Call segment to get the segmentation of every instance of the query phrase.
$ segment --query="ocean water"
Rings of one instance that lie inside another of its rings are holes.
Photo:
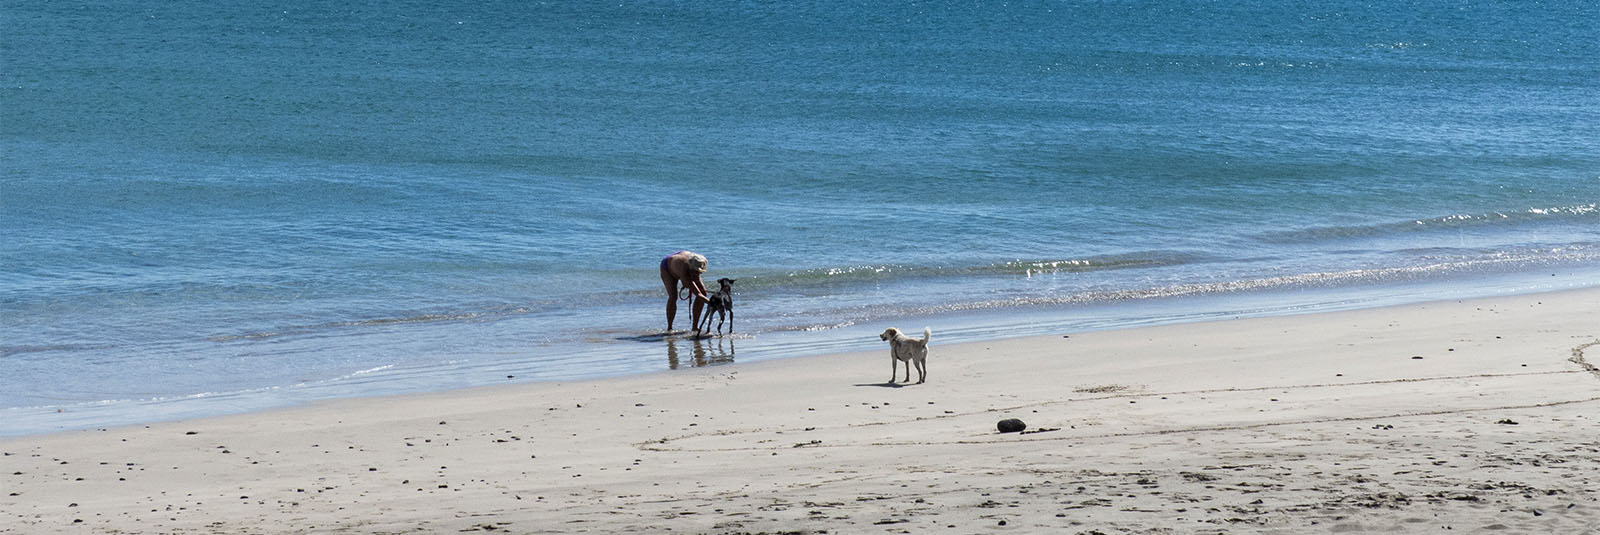
[[[797,2],[56,2],[0,1],[0,436],[263,409],[329,398],[652,372],[875,347],[882,327],[933,327],[936,343],[1247,315],[1275,314],[1600,285],[1600,20],[1600,3],[1160,1],[871,3]],[[710,257],[708,279],[736,277],[736,334],[702,341],[666,335],[658,259],[684,248]]]

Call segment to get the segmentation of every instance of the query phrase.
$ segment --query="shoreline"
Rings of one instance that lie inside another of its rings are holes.
[[[118,533],[488,531],[521,533],[638,530],[700,532],[880,531],[1047,532],[1180,530],[1276,533],[1455,529],[1573,531],[1600,526],[1600,439],[1593,434],[1600,409],[1600,287],[1342,311],[1234,319],[943,345],[935,328],[926,385],[887,385],[882,374],[887,349],[771,360],[580,381],[488,386],[441,392],[319,401],[301,406],[183,421],[0,438],[2,534],[71,529]],[[1021,418],[1032,434],[999,434],[993,426],[1001,418]]]
[[[457,353],[410,355],[402,344],[395,358],[380,359],[337,370],[328,378],[295,370],[277,374],[283,377],[306,377],[288,382],[217,383],[207,390],[163,392],[142,398],[124,389],[77,400],[0,408],[0,438],[134,425],[284,409],[332,400],[407,395],[504,385],[583,381],[668,372],[707,366],[717,366],[871,350],[881,344],[875,337],[882,327],[895,323],[936,325],[940,342],[982,342],[1055,333],[1065,334],[1211,321],[1226,318],[1296,315],[1413,304],[1443,299],[1472,299],[1590,288],[1580,270],[1542,278],[1526,273],[1447,281],[1406,281],[1361,288],[1329,287],[1246,291],[1088,302],[1072,306],[1017,306],[988,309],[960,309],[907,316],[894,320],[851,321],[819,331],[761,331],[756,334],[698,340],[662,336],[657,332],[601,327],[581,340],[539,345],[523,339],[529,331],[512,326],[497,327],[494,335],[514,342],[504,351],[480,354],[469,348]],[[343,360],[336,345],[323,350],[335,361]]]

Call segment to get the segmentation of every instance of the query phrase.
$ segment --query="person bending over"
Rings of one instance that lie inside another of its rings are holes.
[[[691,295],[684,299],[693,299],[692,310],[692,321],[697,333],[703,308],[709,300],[706,289],[701,280],[701,274],[707,270],[707,261],[705,256],[688,251],[679,251],[662,259],[660,263],[660,275],[668,295],[666,307],[667,331],[672,333],[679,295],[679,286],[689,291]]]

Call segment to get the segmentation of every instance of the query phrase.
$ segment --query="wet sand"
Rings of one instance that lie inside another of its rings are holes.
[[[1600,526],[1600,291],[1590,289],[1467,301],[942,345],[934,328],[926,385],[887,384],[888,350],[712,367],[587,382],[534,384],[331,402],[246,415],[0,439],[0,533],[618,533],[1442,533],[1595,533]],[[996,421],[1023,419],[1025,433],[998,433]]]

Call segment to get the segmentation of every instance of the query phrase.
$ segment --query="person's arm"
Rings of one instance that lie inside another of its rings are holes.
[[[694,293],[695,297],[701,301],[709,303],[708,293],[699,276],[696,276],[691,280],[689,285]]]

